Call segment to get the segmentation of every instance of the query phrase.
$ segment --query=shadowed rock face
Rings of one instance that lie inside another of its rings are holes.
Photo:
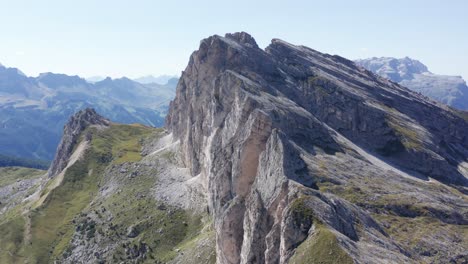
[[[368,212],[379,212],[376,204],[352,204],[339,193],[325,191],[325,187],[358,188],[377,180],[388,183],[370,192],[384,196],[397,191],[402,200],[412,199],[409,193],[417,187],[424,195],[424,202],[449,214],[457,210],[466,197],[451,196],[452,201],[442,205],[427,180],[431,178],[466,193],[468,169],[468,125],[459,113],[356,66],[352,61],[274,39],[265,50],[260,49],[252,37],[245,32],[210,37],[201,41],[199,49],[193,53],[177,87],[176,97],[171,103],[166,125],[175,139],[181,142],[181,158],[193,175],[200,175],[207,192],[210,211],[213,215],[216,234],[218,263],[287,263],[303,241],[319,237],[319,228],[323,223],[336,236],[342,249],[358,263],[403,262],[423,258],[421,253],[394,241]],[[466,222],[466,214],[452,218],[459,224]],[[453,255],[463,251],[463,246],[451,245]],[[396,215],[404,214],[403,210],[388,207],[385,212],[395,209]]]
[[[73,116],[72,116],[64,127],[64,132],[60,143],[57,149],[55,157],[48,171],[49,177],[52,177],[59,173],[66,167],[73,150],[82,132],[88,127],[92,125],[105,126],[109,126],[109,120],[106,119],[97,114],[95,110],[91,108],[87,108],[78,112]]]

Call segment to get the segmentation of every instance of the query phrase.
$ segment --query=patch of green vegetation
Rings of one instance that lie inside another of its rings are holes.
[[[400,138],[403,145],[407,150],[412,150],[410,149],[418,150],[422,149],[422,143],[417,132],[410,129],[402,125],[396,120],[392,118],[388,118],[390,119],[387,119],[387,123]]]
[[[119,238],[123,243],[113,252],[112,261],[120,261],[131,260],[135,256],[128,255],[125,249],[129,247],[139,247],[145,244],[149,251],[143,259],[145,263],[151,263],[166,262],[172,259],[177,255],[176,248],[200,235],[200,231],[203,226],[200,215],[192,215],[181,209],[157,202],[151,195],[148,186],[153,186],[151,182],[156,180],[154,176],[150,175],[139,175],[135,181],[126,184],[127,188],[113,194],[105,200],[100,206],[113,215],[112,222],[99,226],[107,237]],[[127,235],[130,231],[132,235]]]
[[[33,179],[41,176],[46,172],[43,170],[35,169],[31,168],[19,167],[1,167],[0,170],[0,187],[8,185],[13,183],[18,180]]]
[[[2,225],[6,223],[7,222],[14,220],[19,217],[21,217],[22,207],[21,205],[18,205],[11,208],[2,214],[0,216],[0,225]],[[1,236],[0,238],[1,240]]]
[[[31,229],[32,243],[28,249],[32,258],[40,263],[46,263],[60,255],[64,248],[68,243],[73,233],[74,227],[72,223],[73,218],[88,206],[98,189],[97,185],[100,178],[99,174],[102,168],[94,165],[89,159],[91,155],[85,154],[85,158],[78,161],[66,171],[62,184],[51,192],[41,206],[33,210],[31,216]],[[95,173],[90,175],[88,171],[92,168]]]
[[[154,249],[154,258],[162,262],[166,262],[174,258],[177,252],[175,251],[179,244],[186,240],[189,240],[196,236],[198,231],[201,227],[201,225],[198,217],[193,218],[184,211],[182,210],[177,210],[172,214],[163,214],[160,218],[159,223],[152,223],[144,228],[147,231],[142,234],[142,238],[148,240],[152,240],[152,244],[150,241],[151,248]],[[157,235],[158,229],[163,232]]]
[[[376,179],[372,179],[373,182],[368,181],[369,186],[363,186],[359,187],[352,185],[337,185],[327,182],[318,183],[320,191],[332,193],[352,203],[369,209],[375,212],[385,212],[394,214],[414,217],[415,216],[429,215],[430,213],[424,204],[414,203],[414,200],[409,197],[405,197],[398,193],[387,193],[384,195],[375,195],[369,196],[372,194],[378,193],[378,187],[373,187],[379,185],[383,186],[388,183]]]
[[[52,179],[41,194],[41,203],[36,201],[28,216],[22,214],[24,205],[8,212],[8,218],[2,216],[0,223],[0,249],[8,249],[0,252],[0,263],[15,263],[19,262],[40,263],[49,263],[60,260],[72,253],[73,247],[70,240],[79,238],[80,243],[96,243],[97,239],[110,245],[117,245],[116,248],[110,247],[112,254],[109,259],[101,260],[109,263],[116,262],[163,263],[170,261],[182,251],[190,250],[206,240],[212,241],[213,245],[204,251],[209,263],[215,263],[214,242],[214,231],[201,231],[205,225],[200,215],[193,215],[181,209],[157,202],[154,198],[151,188],[158,180],[158,172],[156,168],[143,166],[139,169],[129,164],[142,160],[141,151],[142,143],[150,137],[158,136],[159,130],[138,125],[113,125],[105,129],[89,128],[83,134],[80,140],[86,139],[91,141],[82,158],[69,167],[65,173],[62,181],[57,187]],[[116,181],[121,189],[117,189],[105,196],[97,195],[100,187],[108,180]],[[160,157],[171,161],[175,159],[175,152],[167,152]],[[115,169],[116,173],[103,173]]]
[[[312,221],[314,216],[313,213],[312,209],[306,205],[307,196],[303,196],[303,197],[298,198],[292,202],[291,207],[291,211],[292,213],[295,217],[295,219],[299,219],[303,221],[305,220]]]
[[[325,85],[329,83],[330,81],[320,76],[311,76],[307,78],[307,84],[309,87],[313,87],[313,90],[317,92],[320,96],[324,97],[328,96],[333,92],[324,88],[323,86],[325,83]]]
[[[341,247],[334,233],[328,229],[325,225],[319,223],[315,224],[315,228],[314,234],[307,239],[297,248],[295,253],[290,259],[289,263],[296,264],[332,264],[336,263],[345,264],[350,264],[354,263],[352,259]]]
[[[85,156],[66,170],[62,184],[50,192],[42,205],[31,212],[31,244],[25,247],[32,262],[46,263],[59,258],[67,248],[70,240],[75,230],[73,219],[87,208],[98,190],[104,169],[111,163],[121,163],[131,161],[137,161],[141,159],[140,151],[141,147],[140,143],[144,136],[150,133],[151,129],[143,126],[135,125],[113,125],[109,128],[102,130],[91,128],[87,132],[92,133],[91,147],[86,150]]]
[[[126,162],[136,162],[141,160],[141,144],[147,135],[148,136],[153,132],[151,128],[140,125],[126,125],[114,124],[110,127],[102,131],[97,131],[95,128],[91,131],[93,142],[92,146],[98,160],[102,162],[108,162],[112,160],[114,163],[119,164]]]
[[[24,203],[21,203],[20,198],[9,201],[16,205],[15,206],[0,203],[0,208],[4,206],[11,206],[7,210],[0,214],[0,263],[21,263],[25,261],[24,242],[25,224],[26,218],[22,215]],[[0,187],[12,184],[18,180],[32,179],[37,178],[43,175],[45,171],[36,169],[17,167],[5,167],[0,169]],[[32,194],[36,189],[38,185],[34,185],[28,191],[28,195]]]
[[[356,205],[363,207],[372,212],[405,217],[442,217],[442,214],[438,216],[438,210],[429,202],[417,202],[417,194],[406,188],[402,189],[401,182],[393,182],[380,177],[375,177],[363,176],[360,180],[358,186],[349,181],[345,184],[335,184],[322,177],[317,184],[321,192],[328,192],[340,197]],[[423,182],[418,182],[410,181],[414,189],[425,189],[428,191],[436,193],[449,193],[456,196],[462,196],[463,194],[451,187],[440,184],[430,184]],[[408,181],[405,178],[400,181]]]
[[[19,216],[7,222],[0,225],[0,263],[22,263],[24,260],[20,251],[23,244],[23,237],[25,222],[23,217]]]
[[[327,192],[332,193],[349,201],[350,202],[358,205],[365,201],[368,197],[366,193],[360,188],[355,186],[347,185],[337,185],[326,181],[322,181],[317,184],[319,186],[319,190],[322,192]]]
[[[182,243],[177,246],[183,254],[181,258],[179,258],[180,262],[178,263],[194,263],[192,262],[207,264],[216,264],[215,238],[215,233],[211,222],[205,224],[205,226],[200,234],[189,240],[186,240]],[[194,260],[194,256],[198,257]]]
[[[455,189],[445,185],[415,181],[401,178],[397,181],[393,181],[374,175],[372,176],[361,176],[358,180],[358,187],[355,182],[349,181],[344,184],[333,184],[332,182],[323,180],[318,182],[320,191],[334,194],[347,200],[356,205],[366,209],[392,239],[416,257],[429,256],[436,261],[438,254],[447,254],[442,252],[437,244],[449,244],[460,247],[459,241],[468,234],[468,228],[464,225],[451,224],[447,219],[451,218],[442,211],[437,211],[437,205],[431,204],[432,201],[422,201],[418,198],[419,192],[413,190],[425,189],[425,193],[444,193],[462,197],[462,193]],[[411,181],[411,190],[403,188],[405,181]],[[449,258],[445,256],[439,261],[433,263],[444,263]]]
[[[451,241],[459,241],[468,234],[468,227],[464,225],[446,224],[437,219],[430,217],[418,217],[414,218],[383,214],[372,214],[373,218],[376,219],[389,235],[397,242],[419,255],[431,255],[436,258],[438,254],[444,254],[447,252],[438,252],[433,249],[433,241],[440,241],[442,244],[444,239]]]
[[[390,113],[394,115],[398,115],[401,114],[398,110],[390,106],[384,104],[378,103],[377,103],[379,107],[380,107],[385,110],[386,113]]]
[[[465,111],[456,109],[452,109],[456,115],[468,122],[468,111]]]

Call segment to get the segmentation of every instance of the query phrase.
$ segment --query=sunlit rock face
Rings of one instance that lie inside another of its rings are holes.
[[[171,102],[165,126],[181,146],[180,157],[193,175],[200,178],[208,196],[209,211],[213,215],[216,234],[217,263],[310,263],[311,258],[320,261],[326,259],[318,248],[321,243],[328,243],[342,258],[342,264],[353,260],[358,263],[409,262],[436,258],[434,254],[425,254],[426,247],[431,252],[442,252],[449,247],[450,253],[441,253],[446,260],[463,256],[463,245],[456,242],[460,234],[447,233],[443,241],[431,245],[432,236],[422,236],[416,249],[392,233],[386,224],[392,216],[429,217],[435,224],[446,216],[455,229],[467,222],[466,209],[461,209],[467,189],[468,125],[461,114],[358,66],[352,61],[274,39],[265,50],[260,49],[252,37],[245,32],[210,37],[201,41],[199,49],[193,53],[177,87],[175,99]],[[450,190],[442,194],[438,187]]]

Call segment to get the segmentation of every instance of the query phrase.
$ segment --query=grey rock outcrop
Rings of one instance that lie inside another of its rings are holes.
[[[111,123],[106,119],[97,114],[95,110],[91,108],[87,108],[78,112],[73,116],[72,116],[64,127],[63,135],[60,143],[57,149],[55,157],[48,171],[49,177],[53,177],[62,171],[66,167],[71,155],[74,148],[82,132],[88,127],[92,125],[103,126],[107,126]]]
[[[166,125],[175,140],[180,140],[182,160],[193,176],[200,175],[207,192],[210,211],[214,217],[218,263],[288,263],[300,244],[310,237],[322,224],[330,229],[345,252],[357,263],[406,262],[423,257],[393,240],[373,217],[372,210],[380,210],[376,204],[352,204],[337,193],[324,191],[326,186],[345,188],[364,188],[366,182],[382,181],[390,183],[372,191],[384,197],[390,192],[397,190],[403,199],[410,199],[404,191],[422,183],[426,201],[434,207],[439,204],[428,180],[433,179],[465,193],[468,185],[468,124],[459,113],[372,73],[339,56],[332,56],[276,39],[264,50],[260,49],[251,36],[243,32],[210,37],[201,41],[199,49],[193,53],[177,87],[176,98],[171,103]],[[449,214],[466,198],[453,195],[449,206],[441,210]],[[464,251],[459,245],[452,248],[454,254]],[[466,221],[465,213],[460,222]]]
[[[468,87],[464,79],[460,76],[456,76],[442,75],[431,73],[425,65],[418,61],[407,57],[399,59],[389,57],[375,58],[356,60],[357,64],[383,77],[391,80],[416,92],[418,92],[433,99],[456,108],[464,110],[468,110]]]

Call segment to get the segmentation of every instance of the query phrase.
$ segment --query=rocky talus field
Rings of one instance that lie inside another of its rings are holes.
[[[266,49],[261,49],[249,34],[243,32],[210,37],[201,41],[199,49],[193,53],[178,83],[175,99],[171,102],[165,128],[158,129],[136,124],[124,125],[111,122],[90,109],[80,111],[68,121],[55,158],[48,171],[12,167],[0,170],[0,263],[214,263],[218,264],[285,263],[468,263],[468,114],[436,102],[377,75],[342,57],[330,55],[275,39]]]

